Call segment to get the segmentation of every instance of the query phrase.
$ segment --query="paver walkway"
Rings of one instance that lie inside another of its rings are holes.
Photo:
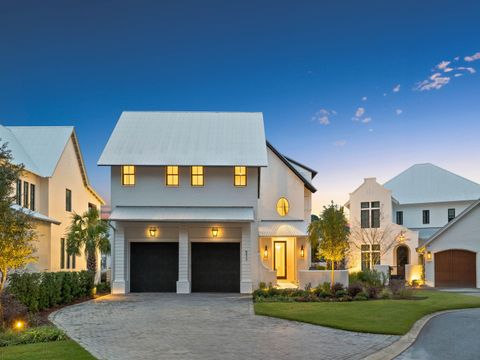
[[[66,331],[70,337],[78,342],[99,359],[143,359],[280,359],[360,359],[390,344],[399,338],[394,336],[355,333],[295,322],[254,315],[252,302],[249,298],[236,295],[202,294],[181,295],[171,294],[131,294],[126,296],[106,296],[93,301],[64,308],[51,315],[51,320]]]
[[[416,359],[423,360],[436,359],[434,360],[452,359],[461,360],[480,359],[480,309],[470,309],[461,311],[442,314],[431,319],[424,327],[416,340],[412,346],[395,359],[402,360],[412,360]]]

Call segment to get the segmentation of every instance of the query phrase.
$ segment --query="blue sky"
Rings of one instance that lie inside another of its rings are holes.
[[[0,123],[7,125],[75,125],[91,181],[103,196],[109,197],[109,169],[96,167],[96,162],[122,110],[186,110],[263,111],[268,139],[282,152],[318,170],[315,184],[319,190],[313,199],[315,212],[331,200],[343,203],[364,177],[377,177],[382,183],[414,163],[432,162],[480,183],[480,27],[478,23],[479,1],[175,1],[0,1]]]

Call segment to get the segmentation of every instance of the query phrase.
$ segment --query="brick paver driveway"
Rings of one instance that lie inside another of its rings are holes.
[[[99,359],[156,359],[330,359],[360,359],[388,345],[398,338],[393,336],[354,333],[301,323],[253,315],[253,306],[249,298],[237,295],[197,294],[186,295],[166,294],[132,294],[125,296],[108,296],[92,301],[65,308],[51,315],[51,320]]]

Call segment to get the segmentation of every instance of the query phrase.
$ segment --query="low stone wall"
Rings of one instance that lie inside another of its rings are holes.
[[[423,267],[423,265],[415,265],[407,264],[405,267],[405,278],[408,283],[410,283],[414,280],[416,280],[421,281],[422,277]]]
[[[390,266],[388,265],[374,265],[374,270],[380,273],[383,273],[385,278],[386,284],[388,284],[390,275]]]
[[[326,282],[331,283],[331,270],[299,270],[298,275],[299,288],[303,289],[307,284],[311,284],[312,287],[316,287]],[[334,270],[334,283],[340,283],[346,287],[349,285],[348,281],[349,279],[348,270]]]

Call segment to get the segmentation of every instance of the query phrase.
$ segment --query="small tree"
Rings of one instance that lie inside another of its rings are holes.
[[[348,238],[349,236],[349,229],[347,220],[345,216],[343,207],[340,207],[332,202],[330,206],[324,208],[318,220],[312,221],[308,228],[309,238],[309,242],[312,244],[318,244],[319,255],[331,262],[331,284],[333,287],[334,281],[334,276],[335,262],[343,261],[349,248]]]
[[[13,191],[14,187],[24,168],[24,165],[16,165],[12,163],[13,157],[5,142],[0,147],[0,319],[3,327],[3,311],[1,301],[2,296],[9,274],[12,270],[19,269],[31,262],[37,261],[34,256],[35,250],[33,243],[36,238],[36,234],[32,217],[22,210],[17,210],[11,207],[15,202],[15,195]]]
[[[67,253],[70,255],[81,255],[81,251],[83,248],[87,262],[87,269],[96,274],[97,268],[97,252],[99,251],[105,254],[110,254],[110,248],[108,223],[100,218],[99,211],[95,208],[91,208],[82,215],[74,213],[72,217],[72,221],[67,233]]]

